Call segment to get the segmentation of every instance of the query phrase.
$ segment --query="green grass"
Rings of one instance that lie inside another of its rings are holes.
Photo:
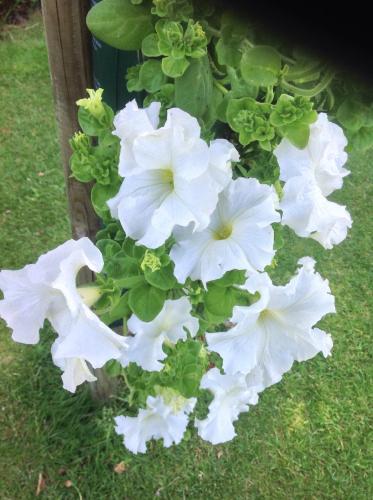
[[[311,254],[317,259],[319,271],[328,278],[337,303],[338,314],[325,319],[321,326],[332,333],[334,340],[333,356],[326,360],[319,356],[310,362],[298,365],[278,384],[264,392],[258,405],[241,417],[236,427],[238,437],[228,444],[214,447],[200,440],[192,429],[189,439],[179,446],[164,450],[159,443],[151,443],[149,454],[135,456],[126,451],[113,431],[112,417],[122,410],[119,401],[105,408],[93,404],[87,388],[80,389],[74,396],[62,389],[59,372],[51,363],[47,347],[51,341],[51,333],[46,331],[43,343],[35,347],[12,343],[7,328],[0,326],[0,498],[13,500],[34,498],[39,473],[44,473],[46,486],[39,498],[58,499],[79,499],[77,489],[65,486],[65,480],[71,480],[84,499],[252,499],[367,499],[373,497],[372,472],[372,443],[369,424],[369,406],[372,389],[369,371],[371,361],[369,304],[372,275],[369,267],[371,222],[369,188],[372,154],[352,156],[349,166],[353,174],[345,180],[345,188],[335,196],[335,200],[348,205],[354,220],[348,239],[332,251],[325,251],[314,242],[298,239],[290,235],[287,244],[278,257],[281,267],[275,274],[286,281],[294,271],[297,258]],[[40,253],[54,247],[69,237],[63,176],[61,171],[45,45],[40,18],[36,16],[28,24],[28,29],[14,28],[0,43],[0,175],[0,268],[16,268],[35,260]],[[127,464],[127,470],[118,476],[113,470],[114,465],[123,460]]]

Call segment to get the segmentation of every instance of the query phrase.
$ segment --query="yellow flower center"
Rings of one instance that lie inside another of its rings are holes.
[[[231,236],[232,232],[233,229],[231,224],[225,224],[221,226],[214,232],[214,239],[219,240],[223,240],[228,238]]]
[[[173,172],[171,168],[166,168],[161,171],[161,179],[163,183],[168,184],[169,184],[172,189],[174,188],[174,179]]]

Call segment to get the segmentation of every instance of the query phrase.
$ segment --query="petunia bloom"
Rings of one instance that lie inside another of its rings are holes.
[[[135,161],[132,150],[134,140],[140,135],[145,133],[152,132],[158,127],[159,120],[160,102],[152,102],[148,108],[138,108],[135,98],[132,101],[128,102],[124,108],[114,117],[114,129],[113,134],[120,138],[120,146],[121,144],[119,164],[118,168],[119,174],[123,177],[139,172],[140,168]]]
[[[258,397],[257,393],[253,387],[248,387],[245,375],[238,373],[234,375],[221,374],[217,368],[211,368],[202,378],[200,388],[210,390],[214,396],[214,400],[210,403],[208,416],[203,420],[196,419],[195,423],[200,437],[214,444],[224,443],[233,439],[236,434],[233,424],[238,418],[240,413],[249,411],[249,404],[254,405],[258,402]]]
[[[229,374],[240,372],[248,374],[248,382],[255,380],[255,385],[263,389],[280,381],[284,373],[290,370],[294,361],[305,361],[315,356],[319,352],[329,356],[332,346],[331,337],[322,330],[312,328],[324,315],[335,312],[334,299],[330,292],[328,282],[315,272],[313,259],[306,257],[298,261],[302,266],[286,286],[274,286],[266,273],[251,275],[244,286],[251,293],[260,292],[260,299],[249,307],[235,306],[233,312],[232,323],[236,326],[225,332],[210,333],[206,335],[209,349],[220,354],[223,360],[224,371]]]
[[[231,162],[238,160],[238,153],[228,141],[213,141],[209,147],[200,137],[200,128],[196,119],[176,108],[168,110],[167,120],[163,127],[150,131],[148,125],[132,139],[131,151],[131,166],[121,167],[120,173],[125,174],[125,178],[117,195],[107,202],[113,217],[119,219],[127,235],[150,248],[157,248],[169,238],[175,226],[186,226],[192,222],[195,230],[201,231],[209,224],[211,214],[216,206],[219,194],[232,177]]]
[[[187,399],[180,396],[166,403],[162,394],[155,397],[148,396],[147,401],[147,405],[145,409],[140,409],[137,417],[119,416],[115,418],[116,425],[115,429],[117,433],[124,436],[124,444],[132,453],[146,453],[146,442],[153,438],[156,439],[163,439],[163,443],[165,447],[169,447],[173,444],[178,444],[182,439],[188,423],[188,416],[193,410],[196,403],[196,398],[191,398]]]
[[[280,221],[280,215],[275,209],[278,202],[277,196],[273,188],[261,184],[255,179],[248,179],[240,178],[230,182],[223,192],[219,194],[219,202],[206,229],[195,233],[190,227],[177,229],[174,233],[176,243],[172,248],[170,256],[175,265],[174,274],[180,283],[184,283],[187,277],[196,280],[202,280],[203,283],[220,278],[226,272],[234,269],[251,271],[264,270],[265,266],[271,263],[275,253],[274,246],[274,234],[271,224]]]
[[[116,334],[95,315],[83,301],[76,286],[76,277],[80,269],[85,266],[95,272],[100,272],[103,266],[102,254],[87,237],[79,240],[70,240],[41,256],[35,264],[26,265],[23,269],[14,271],[6,270],[0,272],[0,286],[4,294],[4,299],[0,301],[0,316],[4,318],[13,332],[12,336],[15,341],[28,344],[36,344],[39,340],[39,331],[45,319],[49,320],[59,336],[58,340],[53,349],[53,359],[58,366],[64,365],[72,360],[80,359],[90,363],[94,369],[102,367],[107,361],[121,357],[127,345],[125,338]]]
[[[84,359],[75,357],[71,358],[62,358],[55,355],[58,346],[61,342],[62,338],[58,337],[53,344],[51,349],[52,357],[54,364],[62,370],[63,372],[62,376],[63,388],[73,393],[76,391],[77,386],[85,382],[95,382],[97,379],[92,373]]]
[[[326,249],[330,249],[341,242],[346,238],[348,230],[352,224],[352,219],[346,207],[328,200],[323,194],[312,178],[306,175],[292,178],[286,182],[283,191],[283,196],[281,200],[280,207],[283,213],[282,220],[282,224],[287,225],[294,230],[297,235],[303,237],[309,237],[317,241]]]
[[[347,154],[344,150],[347,144],[343,131],[339,126],[329,121],[325,113],[321,113],[315,123],[311,125],[308,145],[303,149],[297,148],[284,138],[274,152],[280,167],[280,179],[285,181],[284,192],[280,207],[283,212],[282,223],[293,229],[298,236],[312,238],[319,242],[324,248],[329,249],[344,240],[352,223],[351,217],[345,207],[329,201],[326,197],[336,190],[342,187],[344,177],[351,172],[342,167],[347,160]]]
[[[326,197],[336,190],[341,188],[343,183],[343,178],[351,172],[342,167],[347,162],[347,153],[343,150],[347,145],[347,140],[343,132],[342,128],[330,121],[325,113],[319,113],[317,121],[310,126],[310,135],[308,144],[304,149],[300,149],[291,144],[287,139],[283,139],[274,151],[280,167],[280,180],[287,182],[292,178],[305,175],[313,177],[322,194]]]
[[[162,348],[164,342],[170,342],[175,343],[179,340],[185,340],[187,337],[186,329],[192,336],[196,336],[199,326],[198,318],[191,316],[191,305],[187,297],[182,297],[176,300],[166,300],[162,309],[155,319],[149,322],[142,322],[136,315],[132,315],[128,321],[127,325],[131,333],[136,335],[133,337],[127,337],[128,348],[122,362],[125,367],[130,362],[135,362],[144,369],[150,371],[160,371],[164,365],[159,362],[167,357]]]

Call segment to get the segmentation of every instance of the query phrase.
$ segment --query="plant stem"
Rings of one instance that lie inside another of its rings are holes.
[[[219,37],[221,36],[221,32],[218,30],[210,26],[209,25],[206,29],[206,31],[210,33],[211,35],[215,37]]]
[[[314,97],[325,89],[330,84],[334,77],[334,72],[328,70],[324,76],[322,80],[314,87],[310,89],[306,89],[298,87],[289,83],[285,80],[282,81],[283,88],[295,94],[307,97]]]
[[[227,94],[229,92],[221,83],[216,80],[214,80],[214,84],[216,88],[220,90],[223,94]]]

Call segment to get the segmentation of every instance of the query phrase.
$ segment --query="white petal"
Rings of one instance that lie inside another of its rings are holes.
[[[137,164],[141,167],[142,171],[165,169],[172,169],[172,145],[173,131],[164,127],[149,134],[139,136],[134,140],[133,149],[133,153]]]
[[[55,359],[55,353],[59,344],[61,343],[62,339],[58,338],[52,346],[52,357],[55,365],[62,369],[63,373],[61,377],[63,382],[63,388],[73,393],[75,393],[77,386],[85,382],[92,382],[98,380],[90,371],[85,361],[79,358],[71,358],[61,359],[63,358]]]
[[[139,109],[135,100],[132,100],[114,117],[114,129],[113,134],[118,136],[121,140],[121,146],[119,166],[119,174],[123,177],[141,172],[141,169],[136,163],[132,150],[133,146],[133,142],[137,136],[144,134],[153,132],[158,126],[159,119],[160,103],[154,102],[147,108]]]
[[[27,344],[35,344],[39,342],[39,331],[43,326],[52,298],[49,292],[49,288],[42,284],[37,285],[31,282],[28,275],[29,265],[22,269],[15,271],[4,270],[0,272],[0,288],[4,294],[4,299],[0,301],[0,315],[6,322],[9,328],[13,330],[12,337],[14,341]]]
[[[248,307],[235,306],[232,321],[236,326],[225,332],[208,333],[206,337],[209,349],[220,354],[223,360],[223,367],[226,373],[233,374],[240,372],[248,375],[247,381],[250,386],[261,390],[279,381],[285,372],[290,370],[294,361],[302,361],[312,358],[319,352],[328,355],[332,346],[331,338],[328,334],[313,327],[324,315],[335,311],[334,298],[331,294],[328,284],[314,269],[314,261],[308,257],[300,260],[302,267],[286,286],[273,286],[266,274],[257,274],[250,276],[245,285],[246,289],[253,293],[258,290],[261,295],[260,300]]]
[[[330,201],[325,198],[311,177],[304,176],[291,178],[285,185],[283,190],[284,194],[280,204],[280,207],[283,212],[282,223],[292,228],[298,236],[305,237],[311,237],[328,249],[344,240],[347,234],[347,230],[351,227],[352,221],[350,216],[345,207]]]
[[[176,300],[166,300],[162,309],[155,319],[149,322],[143,322],[137,316],[132,315],[128,321],[128,328],[135,336],[128,339],[129,347],[122,362],[125,366],[130,362],[135,362],[144,369],[150,371],[160,371],[164,366],[160,363],[166,356],[162,349],[163,342],[166,340],[175,344],[178,340],[185,340],[187,337],[186,329],[190,332],[191,336],[195,336],[199,327],[199,323],[197,319],[191,315],[191,305],[187,297],[182,297]]]
[[[116,197],[108,201],[109,206],[113,217],[118,217],[124,230],[128,236],[136,240],[143,238],[152,229],[151,220],[154,212],[168,195],[171,189],[169,184],[163,179],[160,171],[152,171],[146,172],[124,179],[120,190]],[[154,244],[151,248],[155,248],[161,245],[169,235],[157,234],[153,234]],[[156,233],[155,228],[152,233]]]
[[[235,269],[240,269],[250,271],[261,270],[272,261],[275,252],[273,247],[274,237],[271,223],[279,221],[280,217],[275,208],[277,198],[272,188],[260,184],[254,179],[240,179],[230,182],[226,188],[220,195],[217,207],[211,218],[209,226],[204,231],[193,232],[193,228],[189,226],[184,230],[174,231],[176,242],[171,251],[170,256],[175,264],[175,275],[182,284],[189,275],[193,279],[200,279],[203,283],[220,278],[228,271]],[[221,230],[227,228],[232,231],[226,238],[220,239]]]
[[[42,326],[46,318],[53,320],[52,315],[57,314],[67,306],[70,310],[71,314],[75,314],[79,308],[82,301],[76,289],[76,275],[82,267],[87,266],[93,271],[98,272],[103,268],[103,262],[102,255],[88,238],[82,238],[78,241],[70,240],[41,256],[35,264],[28,265],[18,271],[0,271],[0,287],[4,293],[4,298],[0,303],[0,314],[13,330],[13,339],[18,342],[35,344],[39,339],[39,330]]]
[[[213,176],[221,186],[223,189],[232,180],[232,162],[236,162],[239,161],[239,154],[235,147],[228,141],[224,139],[217,139],[212,141],[211,141],[209,149],[210,153],[210,170]]]
[[[337,189],[342,187],[344,177],[350,172],[342,167],[347,160],[347,155],[344,149],[347,145],[347,141],[342,129],[337,125],[329,121],[325,113],[320,113],[316,122],[310,126],[310,137],[307,146],[303,149],[299,149],[292,145],[287,139],[283,139],[274,152],[280,167],[280,180],[287,181],[294,177],[306,175],[307,176],[311,175],[314,181],[324,196],[327,196]]]
[[[196,426],[200,437],[214,444],[223,443],[231,440],[236,435],[233,422],[237,420],[240,413],[248,411],[250,404],[256,404],[259,399],[255,390],[248,388],[244,374],[228,375],[222,375],[216,367],[208,371],[202,378],[200,388],[208,389],[214,394],[214,398],[209,407],[209,413],[206,419],[202,420],[196,419]]]
[[[173,128],[177,127],[182,129],[184,132],[185,139],[192,139],[199,138],[201,130],[199,125],[197,119],[186,112],[178,108],[170,108],[167,112],[167,119],[165,124],[165,128]]]
[[[262,330],[255,320],[259,316],[255,314],[252,319],[248,316],[245,320],[226,332],[206,333],[206,339],[209,350],[216,352],[220,355],[223,360],[223,369],[228,374],[234,374],[240,372],[247,374],[258,364],[265,345],[265,337]]]
[[[127,348],[127,343],[126,338],[115,333],[108,327],[86,306],[83,304],[80,310],[78,316],[71,321],[70,331],[64,334],[61,341],[56,348],[55,359],[76,358],[80,358],[89,362],[93,368],[100,368],[110,360],[119,358],[123,355]]]
[[[191,398],[187,400],[185,406],[179,411],[175,411],[165,403],[162,396],[153,397],[148,395],[146,409],[140,409],[137,417],[126,417],[120,416],[115,418],[116,425],[115,429],[117,433],[124,436],[124,445],[131,451],[136,454],[146,452],[146,442],[152,439],[163,439],[163,443],[166,448],[173,444],[177,444],[182,440],[188,421],[188,415],[194,407],[196,402],[196,398]]]
[[[188,181],[197,178],[207,171],[209,164],[209,149],[205,141],[199,138],[185,140],[185,134],[183,130],[179,128],[175,128],[173,131],[172,144],[172,165],[175,175]]]
[[[82,301],[76,286],[76,278],[80,269],[86,266],[91,270],[95,272],[100,272],[103,267],[103,258],[101,253],[88,238],[84,237],[70,245],[71,246],[70,253],[59,264],[59,272],[52,284],[53,288],[61,292],[66,300],[67,305],[74,315],[76,313]]]

